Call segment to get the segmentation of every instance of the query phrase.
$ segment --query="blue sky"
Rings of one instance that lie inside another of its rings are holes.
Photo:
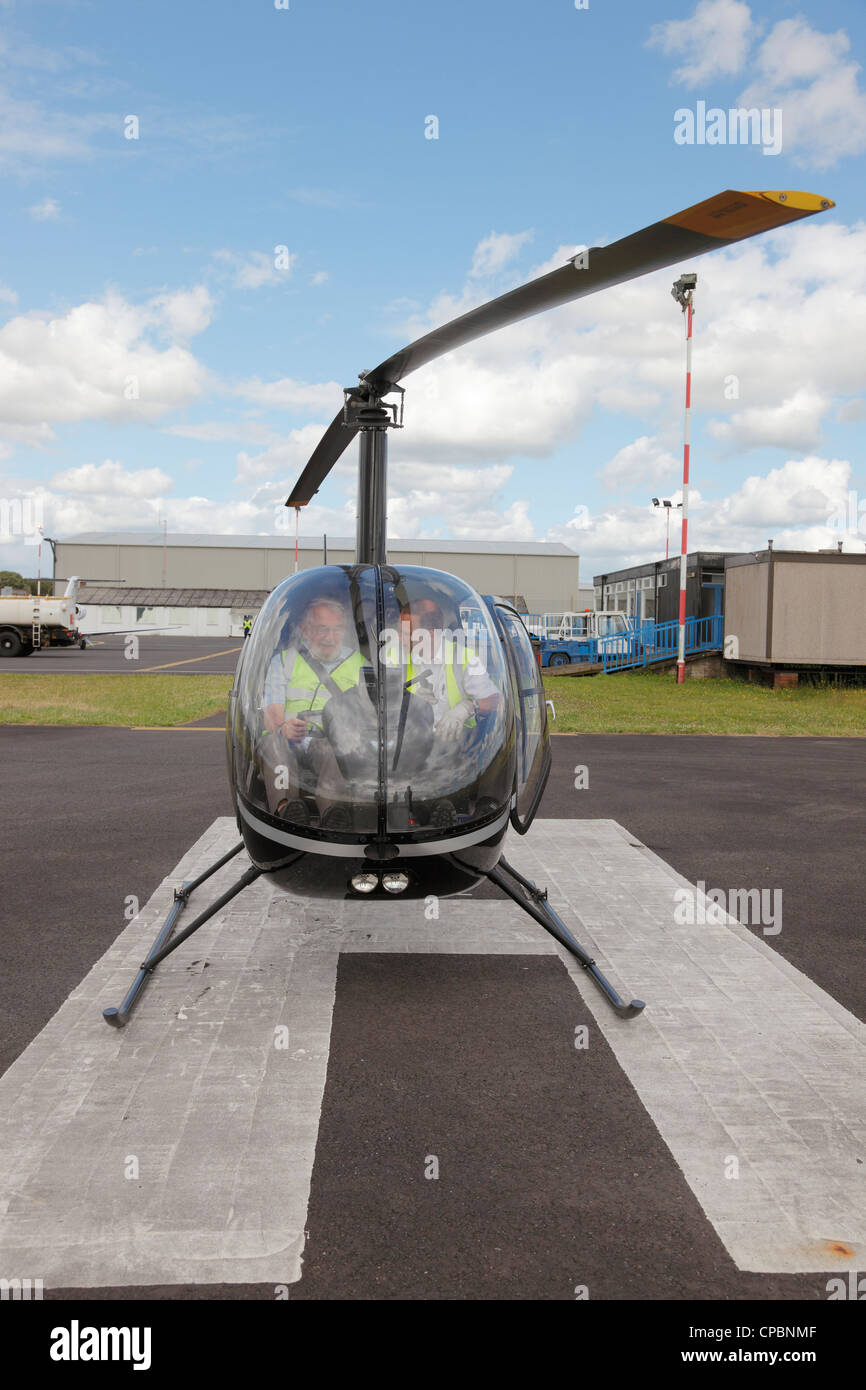
[[[338,390],[419,332],[560,263],[579,246],[607,243],[726,188],[803,188],[834,199],[832,212],[519,325],[407,378],[406,431],[391,436],[391,535],[564,540],[580,552],[583,575],[663,554],[664,526],[649,497],[680,497],[684,349],[681,318],[668,290],[679,270],[697,269],[691,540],[705,549],[782,546],[866,548],[866,468],[863,460],[866,300],[864,6],[851,0],[700,0],[593,0],[579,11],[572,0],[441,0],[438,5],[256,0],[149,0],[147,6],[53,0],[0,0],[0,169],[4,191],[0,271],[0,497],[55,536],[104,529],[195,531],[280,533],[282,501],[341,398]],[[782,151],[773,155],[752,144],[677,144],[675,111],[743,105],[782,111]],[[304,534],[352,532],[354,447],[300,520]],[[33,546],[12,528],[0,544],[0,566],[34,572]]]

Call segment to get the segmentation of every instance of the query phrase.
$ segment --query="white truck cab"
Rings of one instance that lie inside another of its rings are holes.
[[[623,635],[629,631],[629,625],[625,614],[618,611],[599,610],[585,610],[581,612],[546,613],[528,622],[529,629],[538,636],[550,639],[568,640]]]

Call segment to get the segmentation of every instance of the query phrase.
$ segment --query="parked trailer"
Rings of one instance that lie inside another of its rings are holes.
[[[76,576],[69,580],[65,594],[56,598],[31,595],[0,595],[0,656],[11,657],[29,656],[38,648],[49,646],[86,646],[86,641],[77,628],[78,615],[77,596],[80,581]]]

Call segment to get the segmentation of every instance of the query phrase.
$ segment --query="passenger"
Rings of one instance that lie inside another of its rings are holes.
[[[500,703],[501,695],[488,673],[482,656],[472,649],[472,641],[457,623],[453,629],[446,627],[443,609],[434,598],[421,598],[403,606],[400,616],[401,643],[410,691],[427,697],[433,705],[434,731],[437,737],[449,741],[463,740],[467,732],[476,728],[477,716],[492,713]]]
[[[271,659],[265,681],[263,699],[266,733],[258,745],[270,812],[296,824],[307,825],[311,817],[306,802],[300,798],[302,790],[315,795],[322,827],[340,830],[352,828],[348,805],[352,795],[339,770],[334,751],[322,728],[322,711],[333,693],[323,679],[324,674],[343,692],[357,685],[366,659],[348,637],[348,616],[342,604],[325,597],[314,600],[306,610],[294,641]]]

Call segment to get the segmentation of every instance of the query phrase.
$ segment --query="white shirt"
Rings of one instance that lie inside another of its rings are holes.
[[[441,660],[434,660],[426,663],[413,662],[417,675],[429,669],[431,675],[409,687],[412,693],[424,694],[432,689],[434,722],[438,722],[451,708],[447,679],[448,662]],[[488,674],[485,664],[477,655],[470,653],[465,668],[459,655],[453,665],[458,687],[464,697],[470,700],[480,700],[500,692]]]

